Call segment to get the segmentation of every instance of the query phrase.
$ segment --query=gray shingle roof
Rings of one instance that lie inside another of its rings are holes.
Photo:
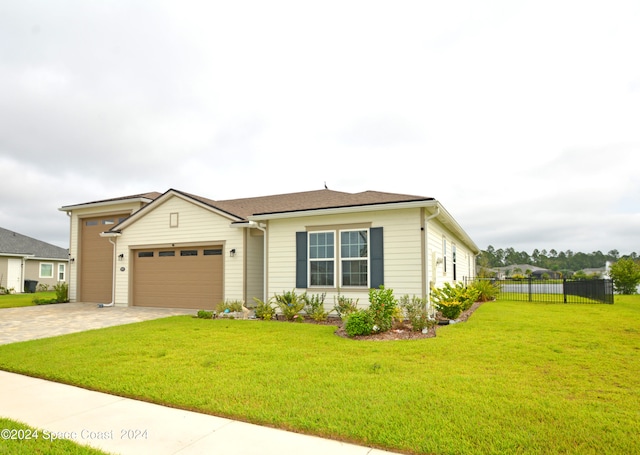
[[[5,254],[33,255],[39,258],[68,260],[68,250],[15,232],[10,230],[6,229],[0,227],[0,255]]]

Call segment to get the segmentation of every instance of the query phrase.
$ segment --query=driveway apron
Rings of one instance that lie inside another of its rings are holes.
[[[99,308],[96,304],[80,303],[64,303],[47,305],[0,309],[0,345],[16,342],[49,337],[125,324],[166,317],[174,315],[196,314],[196,310],[139,307],[105,307]]]

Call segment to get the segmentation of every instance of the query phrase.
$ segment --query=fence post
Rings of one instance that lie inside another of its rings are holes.
[[[566,282],[566,277],[563,277],[563,301],[566,305],[567,301]]]
[[[529,275],[528,278],[528,286],[529,302],[532,302],[532,275]]]

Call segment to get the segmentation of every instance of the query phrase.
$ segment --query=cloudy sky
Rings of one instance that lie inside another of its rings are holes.
[[[559,250],[640,252],[640,1],[516,1],[375,1],[273,1],[9,0],[0,3],[0,226],[67,248],[69,219],[58,207],[112,197],[173,188],[217,200],[321,189],[326,181],[330,189],[349,192],[372,190],[436,197],[481,247]]]

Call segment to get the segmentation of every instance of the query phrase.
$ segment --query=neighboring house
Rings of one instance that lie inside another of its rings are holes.
[[[586,268],[581,270],[582,273],[588,277],[597,276],[595,277],[606,279],[610,279],[610,275],[609,275],[611,263],[607,261],[604,267],[596,268]]]
[[[368,303],[368,290],[384,285],[398,296],[406,294],[427,297],[430,285],[439,286],[475,275],[475,258],[479,249],[443,206],[433,198],[368,191],[354,194],[325,190],[231,200],[215,201],[172,189],[162,194],[151,193],[60,207],[71,216],[70,301],[157,307],[181,307],[195,309],[212,309],[221,301],[240,300],[253,307],[254,298],[264,300],[284,291],[326,293],[325,305],[329,310],[339,294],[359,300],[361,305]]]
[[[36,281],[40,284],[45,284],[51,287],[61,281],[67,281],[68,259],[68,250],[15,232],[0,227],[0,287],[20,292],[24,292],[24,280]]]
[[[497,268],[496,269],[497,275],[495,276],[499,279],[502,279],[516,275],[523,275],[527,276],[530,275],[536,278],[548,277],[552,279],[556,279],[561,278],[561,274],[558,272],[528,264],[516,264]]]

